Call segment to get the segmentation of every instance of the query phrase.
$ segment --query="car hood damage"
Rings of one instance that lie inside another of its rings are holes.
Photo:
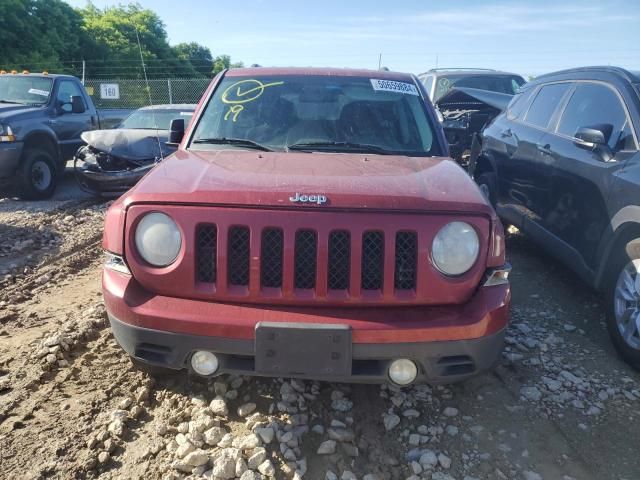
[[[449,144],[451,156],[459,163],[465,167],[468,163],[473,136],[481,132],[486,125],[502,111],[505,110],[512,98],[512,95],[472,88],[459,88],[453,88],[437,101],[436,105],[443,117],[442,125]]]
[[[150,170],[159,162],[176,150],[167,144],[168,132],[162,131],[135,129],[116,129],[85,132],[81,136],[82,140],[87,144],[79,149],[74,158],[74,170],[80,186],[91,193],[106,196],[118,196],[133,186]]]

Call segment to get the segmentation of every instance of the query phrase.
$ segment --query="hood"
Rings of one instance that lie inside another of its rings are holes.
[[[446,110],[448,106],[454,106],[457,108],[468,105],[478,105],[478,102],[501,111],[504,111],[513,97],[512,95],[503,93],[484,90],[473,88],[457,87],[451,89],[436,102],[437,106],[442,110]]]
[[[10,104],[0,103],[0,123],[4,120],[9,120],[17,113],[21,114],[36,111],[38,111],[44,107],[40,106],[35,107],[30,105],[14,104]]]
[[[168,137],[168,132],[163,130],[123,129],[115,129],[111,130],[100,130],[84,132],[81,135],[82,140],[93,148],[126,160],[145,160],[165,157],[171,154],[175,149],[166,145]]]
[[[200,152],[180,150],[156,167],[129,193],[124,201],[128,205],[140,202],[209,204],[291,208],[400,210],[407,211],[454,211],[477,212],[493,215],[493,211],[467,173],[453,161],[444,158],[332,153],[266,152],[226,149],[214,151]],[[290,198],[298,195],[320,195],[326,197],[325,204],[291,202]]]

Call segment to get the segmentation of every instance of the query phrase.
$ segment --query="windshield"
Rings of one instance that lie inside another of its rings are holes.
[[[279,75],[281,76],[231,77],[224,78],[209,102],[194,133],[191,148],[204,149],[229,148],[229,140],[235,140],[232,144],[237,148],[247,148],[249,141],[272,150],[297,149],[307,151],[363,151],[379,153],[393,153],[416,156],[439,155],[440,151],[434,151],[434,131],[426,113],[425,106],[414,84],[374,79],[363,77],[331,76]]]
[[[514,95],[525,82],[522,77],[515,75],[490,75],[484,74],[482,75],[450,75],[438,78],[436,85],[436,90],[434,96],[434,103],[438,100],[453,87],[462,87],[473,88],[495,92],[504,93]]]
[[[22,76],[2,75],[0,78],[0,103],[10,103],[30,105],[41,105],[47,103],[52,89],[53,80],[49,78]]]
[[[152,129],[169,130],[171,121],[174,119],[181,118],[185,120],[185,126],[193,115],[193,111],[163,109],[159,110],[145,109],[147,110],[138,110],[134,112],[121,123],[119,128],[128,129]]]

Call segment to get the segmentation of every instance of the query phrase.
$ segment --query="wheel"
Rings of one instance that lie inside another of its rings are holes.
[[[38,200],[50,198],[53,194],[57,185],[57,170],[55,166],[55,162],[51,154],[45,150],[33,148],[29,148],[24,154],[22,160],[22,164],[19,171],[19,183],[20,189],[19,194],[21,198],[27,199]]]
[[[640,239],[628,243],[624,249],[616,256],[607,279],[607,327],[613,343],[622,358],[634,368],[640,370]]]
[[[495,206],[496,186],[496,179],[495,174],[491,173],[483,173],[477,177],[476,182],[478,185],[480,190],[484,196],[490,203],[493,206]]]
[[[133,357],[129,357],[132,364],[135,369],[147,374],[155,378],[160,378],[172,376],[176,374],[175,370],[154,365],[149,364]]]

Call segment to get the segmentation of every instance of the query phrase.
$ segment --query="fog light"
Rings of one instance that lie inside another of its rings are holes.
[[[389,368],[388,374],[390,379],[395,383],[402,386],[411,384],[416,379],[418,371],[415,363],[408,359],[399,359],[392,362]]]
[[[193,354],[191,361],[191,365],[194,371],[198,374],[203,376],[207,376],[211,375],[217,371],[219,364],[218,360],[215,354],[207,351],[198,351]]]

